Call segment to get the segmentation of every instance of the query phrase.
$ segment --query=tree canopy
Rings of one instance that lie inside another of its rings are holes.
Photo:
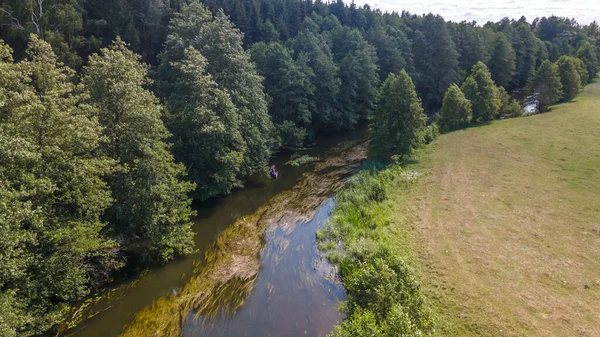
[[[481,61],[473,67],[471,75],[465,81],[462,85],[461,89],[464,93],[466,98],[472,102],[472,120],[473,122],[493,120],[497,115],[500,105],[500,101],[498,95],[498,90],[491,77],[491,75],[486,66]]]
[[[419,144],[418,137],[420,131],[424,128],[426,119],[420,99],[415,91],[415,87],[408,73],[403,70],[397,75],[391,73],[381,87],[379,93],[379,100],[370,123],[371,137],[371,150],[374,155],[386,160],[393,155],[408,155]]]
[[[547,59],[540,66],[532,76],[529,82],[530,91],[537,93],[540,106],[540,111],[546,111],[549,105],[556,103],[563,97],[563,89],[558,67]]]
[[[475,22],[446,22],[441,16],[388,12],[352,3],[297,0],[0,0],[0,225],[0,336],[37,336],[61,321],[70,306],[111,280],[125,264],[130,271],[151,263],[163,263],[193,250],[192,202],[224,195],[245,184],[251,175],[266,173],[270,158],[276,151],[303,148],[317,142],[322,134],[349,130],[365,120],[371,124],[372,152],[384,159],[396,154],[409,154],[416,145],[433,140],[439,123],[444,131],[464,126],[466,122],[488,121],[499,116],[519,116],[521,108],[511,95],[538,93],[543,109],[561,99],[572,99],[600,71],[600,35],[597,22],[582,26],[573,19],[552,16],[536,19],[505,19],[480,26]],[[425,112],[431,121],[438,115],[438,121],[425,126]]]
[[[452,84],[448,89],[445,95],[440,113],[437,120],[441,130],[445,132],[458,129],[467,125],[471,121],[472,113],[472,107],[471,102],[467,99],[462,91],[456,84]]]

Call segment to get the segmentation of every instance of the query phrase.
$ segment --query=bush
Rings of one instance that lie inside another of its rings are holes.
[[[379,327],[372,312],[364,310],[366,311],[356,311],[350,318],[346,320],[340,325],[336,326],[334,333],[329,336],[333,337],[355,337],[359,336],[364,337],[370,337],[383,336],[382,331]]]
[[[348,293],[346,309],[349,314],[353,314],[357,309],[366,309],[373,312],[378,322],[386,321],[394,306],[400,305],[409,317],[411,322],[420,328],[429,329],[429,312],[425,308],[420,292],[419,285],[414,277],[414,273],[405,261],[398,258],[385,248],[381,248],[375,252],[365,251],[351,253],[341,264],[341,276]]]
[[[402,187],[404,183],[410,183],[408,176],[397,164],[381,171],[362,171],[350,179],[345,188],[337,194],[334,213],[326,228],[327,234],[320,232],[316,235],[320,241],[319,247],[328,251],[328,257],[331,262],[339,266],[340,276],[347,291],[347,298],[341,309],[349,317],[337,327],[331,337],[362,336],[421,336],[432,332],[432,322],[412,269],[407,263],[387,247],[379,229],[389,225],[389,206],[386,202],[390,188]],[[337,240],[341,240],[342,248],[337,245]]]
[[[427,126],[422,130],[421,137],[422,144],[429,144],[439,136],[440,131],[437,123],[433,123]]]
[[[509,115],[512,117],[518,117],[522,115],[523,110],[517,100],[513,99],[506,91],[503,87],[498,87],[498,89],[501,105],[500,103],[499,115],[502,116]]]

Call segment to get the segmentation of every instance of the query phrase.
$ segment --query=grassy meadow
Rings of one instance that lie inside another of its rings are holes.
[[[413,161],[381,170],[367,168],[352,178],[344,189],[336,196],[337,204],[330,223],[317,234],[319,246],[340,269],[340,276],[349,293],[343,308],[349,319],[337,328],[335,336],[362,335],[395,336],[396,329],[416,335],[453,336],[600,336],[600,150],[600,82],[588,86],[574,101],[556,106],[548,113],[494,122],[442,135],[430,145],[418,151]]]
[[[551,112],[528,117],[500,121],[443,135],[419,156],[418,166],[425,174],[408,194],[396,197],[393,221],[400,242],[407,246],[434,317],[437,336],[600,336],[600,82],[586,87],[585,91],[573,101],[553,107]],[[400,239],[402,233],[410,238]]]

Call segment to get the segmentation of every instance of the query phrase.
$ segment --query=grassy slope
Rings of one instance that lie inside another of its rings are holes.
[[[530,117],[494,122],[488,125],[455,132],[441,136],[421,157],[419,165],[425,168],[427,173],[410,193],[393,197],[396,226],[389,227],[391,241],[411,232],[410,240],[404,239],[402,245],[412,247],[413,260],[436,319],[437,334],[445,336],[493,335],[500,336],[538,335],[543,336],[600,336],[600,181],[600,82],[589,86],[574,102],[556,106],[551,112]]]

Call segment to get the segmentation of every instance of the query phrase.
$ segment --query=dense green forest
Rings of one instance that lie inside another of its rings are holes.
[[[508,94],[520,91],[537,94],[542,111],[555,102],[572,99],[600,71],[600,28],[596,22],[584,26],[571,19],[556,17],[489,22],[485,24],[447,22],[441,16],[394,13],[338,2],[285,0],[169,0],[0,0],[0,129],[0,336],[29,336],[48,331],[64,319],[72,305],[113,279],[118,270],[165,262],[193,251],[192,199],[200,201],[229,193],[255,174],[265,174],[272,152],[308,147],[324,132],[349,130],[362,121],[371,122],[373,154],[385,160],[391,156],[409,154],[417,145],[431,140],[439,128],[442,132],[505,116],[519,116],[522,107]]]

